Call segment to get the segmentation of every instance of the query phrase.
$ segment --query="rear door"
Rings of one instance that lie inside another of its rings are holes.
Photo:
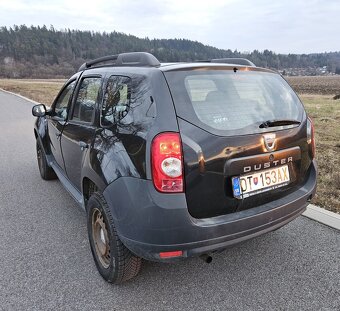
[[[83,76],[77,87],[72,106],[72,111],[69,119],[64,126],[61,139],[61,146],[64,159],[66,172],[68,177],[75,187],[80,191],[81,189],[81,170],[85,156],[91,145],[95,134],[95,114],[96,108],[101,97],[101,88],[102,78],[99,76],[94,76]]]
[[[189,211],[192,216],[199,218],[211,217],[259,206],[281,197],[294,190],[303,180],[311,161],[309,156],[306,135],[306,116],[302,105],[293,91],[285,81],[275,73],[246,68],[207,67],[202,70],[183,70],[165,73],[174,100],[184,152],[185,190]],[[300,123],[267,127],[267,120],[294,121]],[[240,193],[240,183],[244,189]]]
[[[48,117],[48,130],[50,141],[50,149],[53,156],[57,164],[64,170],[64,164],[62,156],[60,143],[61,135],[64,126],[68,117],[69,107],[74,89],[75,88],[76,80],[73,80],[66,84],[59,94],[52,106],[52,111]]]

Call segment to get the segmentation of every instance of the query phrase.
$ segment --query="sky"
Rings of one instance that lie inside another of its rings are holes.
[[[218,48],[236,50],[246,52],[256,49],[260,51],[267,49],[279,53],[311,53],[335,51],[340,51],[340,0],[207,0],[203,1],[197,0],[100,0],[0,0],[0,26],[27,25],[54,26],[55,29],[74,29],[112,32],[116,31],[141,37],[158,38],[183,38],[201,42]]]

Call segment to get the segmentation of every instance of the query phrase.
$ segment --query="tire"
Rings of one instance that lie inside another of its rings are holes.
[[[45,180],[49,180],[56,179],[57,177],[53,169],[48,165],[45,152],[40,143],[37,139],[36,142],[36,148],[38,165],[41,177]]]
[[[102,277],[108,282],[115,284],[119,284],[136,276],[140,272],[142,259],[136,256],[125,247],[119,238],[114,224],[112,215],[108,206],[103,196],[99,193],[95,192],[91,196],[87,204],[87,223],[90,246],[98,270]]]

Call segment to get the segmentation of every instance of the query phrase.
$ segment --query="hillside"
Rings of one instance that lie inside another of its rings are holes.
[[[325,73],[332,72],[340,73],[340,52],[336,52],[317,54],[304,54],[300,55],[292,54],[285,55],[266,50],[262,52],[255,50],[245,55],[237,51],[225,50],[205,45],[201,43],[184,39],[159,39],[139,38],[135,36],[116,32],[104,33],[74,30],[55,30],[52,25],[49,29],[45,26],[39,27],[21,25],[8,28],[0,27],[0,77],[13,78],[60,78],[70,76],[84,61],[105,55],[133,51],[148,51],[155,55],[159,60],[164,62],[197,60],[227,57],[246,57],[259,66],[267,67],[289,72],[289,68],[305,68],[304,72],[308,74],[317,74],[317,69],[325,66]]]

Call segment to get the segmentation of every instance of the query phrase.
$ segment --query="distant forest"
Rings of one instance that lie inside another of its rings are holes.
[[[183,39],[159,39],[139,38],[135,36],[117,32],[97,32],[73,30],[57,30],[51,25],[49,29],[45,26],[29,27],[23,25],[8,27],[0,27],[0,77],[13,78],[63,78],[72,75],[79,67],[85,61],[106,55],[135,51],[146,51],[152,53],[162,62],[169,62],[203,60],[215,58],[234,57],[244,57],[249,59],[258,66],[271,68],[282,71],[291,68],[317,68],[327,66],[327,72],[340,74],[340,52],[334,52],[315,54],[277,54],[268,50],[261,52],[257,50],[245,54],[237,51],[225,50],[205,45],[199,42]]]

